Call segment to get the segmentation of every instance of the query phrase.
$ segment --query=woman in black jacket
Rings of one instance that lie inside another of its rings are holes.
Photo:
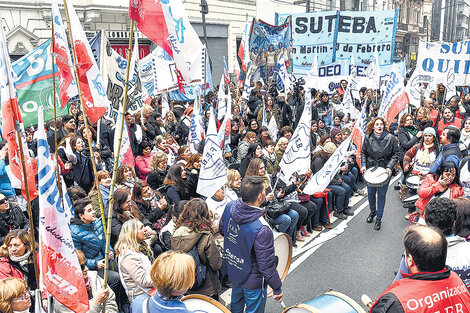
[[[419,130],[417,126],[414,124],[414,120],[412,115],[406,112],[401,118],[399,124],[398,134],[399,148],[400,153],[399,156],[399,162],[402,169],[403,167],[403,160],[404,154],[416,144],[418,143],[420,139],[423,135],[423,131]],[[408,172],[403,171],[401,179],[402,185],[408,174]]]
[[[385,120],[381,117],[376,117],[367,124],[365,137],[361,153],[362,165],[362,173],[366,172],[367,168],[381,167],[385,168],[390,178],[392,174],[392,170],[395,166],[399,157],[399,149],[395,137],[387,131]],[[366,220],[367,223],[371,223],[376,215],[377,217],[374,229],[379,231],[381,227],[381,222],[385,205],[386,192],[388,191],[389,180],[383,187],[376,187],[368,186],[368,199],[370,210],[371,212]]]
[[[160,151],[155,154],[152,159],[151,164],[152,171],[148,174],[146,180],[152,189],[156,190],[163,185],[163,182],[167,174],[168,170],[168,164],[167,166],[168,159],[167,155],[163,152]]]

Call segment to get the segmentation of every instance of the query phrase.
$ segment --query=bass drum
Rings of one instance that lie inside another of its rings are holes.
[[[182,298],[181,300],[185,305],[188,310],[193,312],[208,313],[230,313],[230,310],[225,307],[217,301],[211,298],[204,295],[192,294],[193,295],[188,295]]]
[[[278,260],[277,266],[276,268],[282,282],[284,282],[289,270],[292,258],[292,241],[288,234],[273,231],[274,239],[274,243],[275,255]],[[268,286],[267,290],[267,294],[270,298],[273,295],[271,287]]]
[[[312,300],[306,302],[286,309],[283,313],[349,313],[367,313],[359,304],[349,297],[339,292],[329,291],[324,294],[317,297]]]

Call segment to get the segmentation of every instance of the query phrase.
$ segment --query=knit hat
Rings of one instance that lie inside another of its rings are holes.
[[[335,152],[336,148],[337,148],[335,144],[331,142],[329,142],[325,144],[322,148],[325,153],[329,154],[333,154]]]
[[[426,127],[424,130],[423,135],[430,134],[432,134],[435,138],[436,136],[436,132],[434,128],[430,127]]]
[[[341,131],[339,127],[333,127],[330,132],[330,137],[333,141],[335,139],[333,138],[341,132]]]

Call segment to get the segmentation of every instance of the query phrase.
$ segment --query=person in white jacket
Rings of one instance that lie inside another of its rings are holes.
[[[148,294],[153,287],[153,283],[150,276],[151,260],[148,255],[141,252],[141,245],[147,237],[143,223],[136,219],[132,219],[125,222],[122,227],[118,240],[115,246],[115,252],[118,257],[118,267],[122,285],[123,285],[129,298],[130,304],[138,296],[145,293]],[[145,249],[145,253],[150,249]]]

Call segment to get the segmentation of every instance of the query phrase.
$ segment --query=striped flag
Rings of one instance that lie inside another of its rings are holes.
[[[61,107],[62,109],[72,97],[78,96],[78,91],[73,71],[68,42],[64,28],[61,15],[57,4],[55,0],[52,0],[52,16],[54,31],[53,44],[52,48],[55,62],[58,68],[59,84]]]
[[[27,198],[25,181],[21,159],[18,134],[20,134],[22,140],[29,191],[30,200],[33,200],[37,195],[37,190],[35,180],[35,172],[33,169],[32,159],[29,157],[22,117],[19,106],[17,96],[7,45],[3,29],[3,22],[0,21],[0,94],[2,118],[2,136],[7,141],[9,161],[11,173],[9,176],[12,187],[21,189],[22,194],[25,199]]]
[[[238,52],[238,55],[241,61],[243,71],[247,71],[248,65],[248,64],[250,60],[249,42],[252,22],[247,22],[243,30],[242,40],[241,41]]]
[[[356,153],[356,161],[360,169],[362,168],[361,154],[362,146],[364,140],[365,132],[367,124],[367,105],[365,105],[366,102],[367,104],[367,97],[364,102],[364,106],[363,106],[360,117],[355,123],[351,136],[351,140],[354,144],[355,145],[357,150]]]
[[[55,166],[51,158],[44,126],[43,108],[41,105],[38,109],[38,121],[37,142],[38,152],[39,208],[39,258],[41,278],[46,289],[55,299],[74,312],[81,313],[88,312],[89,306],[88,295],[68,224],[65,212],[61,202],[56,175],[54,170]]]

